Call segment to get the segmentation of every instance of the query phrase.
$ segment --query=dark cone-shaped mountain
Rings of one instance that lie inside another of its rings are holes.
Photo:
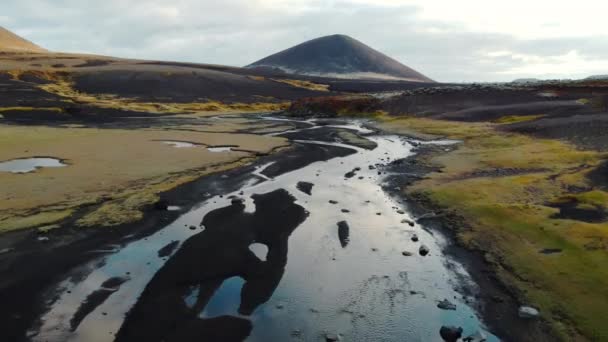
[[[344,78],[400,79],[421,82],[434,82],[433,80],[364,44],[357,40],[345,35],[332,35],[311,40],[272,55],[247,66],[249,68],[262,68],[279,69],[287,73]]]

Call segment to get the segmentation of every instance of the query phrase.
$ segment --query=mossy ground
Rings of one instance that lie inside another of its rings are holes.
[[[142,217],[142,207],[154,203],[158,198],[158,194],[206,174],[237,166],[250,159],[257,153],[267,153],[276,148],[287,145],[286,139],[280,138],[235,133],[248,127],[247,122],[222,125],[223,120],[216,120],[213,127],[225,133],[198,132],[181,130],[179,126],[169,129],[124,130],[116,129],[67,128],[54,128],[42,126],[12,126],[0,125],[0,161],[27,157],[48,156],[62,159],[69,166],[60,168],[44,168],[32,173],[22,174],[0,172],[0,233],[17,229],[42,227],[61,221],[77,210],[90,210],[76,224],[83,226],[111,226],[134,221]],[[216,153],[206,150],[203,146],[236,145],[240,150],[253,152],[228,152]],[[176,148],[163,144],[162,140],[193,142],[202,146],[193,148]]]
[[[496,265],[498,276],[508,285],[518,291],[522,301],[538,307],[560,338],[565,341],[582,340],[608,340],[608,327],[605,323],[608,304],[608,223],[589,223],[575,220],[551,218],[560,210],[549,204],[572,197],[585,205],[608,207],[608,193],[595,188],[585,176],[608,157],[603,153],[581,150],[564,142],[496,131],[497,123],[461,123],[409,117],[393,118],[384,117],[379,126],[390,131],[418,135],[422,137],[437,136],[461,140],[462,144],[456,151],[434,157],[431,162],[442,167],[442,172],[432,173],[429,178],[418,182],[406,191],[423,194],[438,205],[452,211],[465,220],[467,229],[460,229],[456,235],[464,245],[484,252],[488,261]],[[491,172],[500,168],[521,169],[523,173],[501,176]],[[561,249],[561,253],[548,255],[540,252],[544,248]]]

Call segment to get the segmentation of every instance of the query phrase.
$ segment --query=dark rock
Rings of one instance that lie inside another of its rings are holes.
[[[540,314],[540,312],[535,308],[528,306],[521,306],[518,310],[518,314],[520,318],[530,319],[535,318],[537,318]]]
[[[556,248],[546,248],[541,250],[540,249],[540,253],[545,254],[552,254],[561,253],[562,251],[562,249]]]
[[[355,170],[351,170],[353,171],[348,172],[343,176],[346,178],[351,178],[355,176],[356,175],[356,171]]]
[[[406,223],[410,226],[413,227],[415,224],[416,223],[412,221],[407,219],[405,219],[400,222],[402,223]]]
[[[412,256],[413,254],[411,252],[407,251],[403,251],[402,254],[404,256]]]
[[[341,221],[337,223],[338,227],[338,235],[341,246],[344,248],[348,245],[349,241],[349,231],[350,229],[348,223],[345,221]]]
[[[329,200],[329,203],[332,204],[338,204],[338,201],[333,200]]]
[[[448,326],[442,326],[440,329],[440,335],[442,339],[446,342],[456,342],[462,337],[463,329],[462,327]]]
[[[344,213],[348,213],[351,211],[347,209],[341,209],[341,212]]]
[[[437,304],[437,307],[443,310],[456,310],[456,305],[452,303],[448,300],[446,299],[444,299]]]
[[[325,336],[325,340],[328,342],[332,342],[339,341],[340,339],[340,338],[337,334],[333,333],[327,333]]]
[[[422,256],[424,256],[428,255],[430,251],[428,247],[424,245],[420,246],[419,250],[419,254]]]
[[[313,183],[300,181],[300,182],[297,183],[297,189],[304,193],[308,195],[311,195],[311,192],[314,185]]]
[[[245,199],[236,197],[231,200],[231,204],[236,205],[242,205],[244,202],[244,200]]]
[[[418,236],[415,234],[414,234],[411,236],[411,240],[414,242],[418,242],[419,240]]]

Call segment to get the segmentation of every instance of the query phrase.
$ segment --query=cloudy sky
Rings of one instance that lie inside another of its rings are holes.
[[[348,34],[438,81],[502,81],[525,77],[550,78],[579,78],[594,74],[608,74],[608,30],[606,26],[607,0],[560,1],[556,0],[311,0],[13,0],[1,0],[0,25],[48,49],[59,51],[83,52],[124,57],[185,61],[243,66],[270,54],[312,38],[337,33]]]

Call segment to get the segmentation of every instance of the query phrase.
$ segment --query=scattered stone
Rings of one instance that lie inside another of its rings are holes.
[[[540,314],[540,312],[535,308],[528,306],[521,306],[518,310],[518,314],[520,318],[528,319],[537,318]]]
[[[339,341],[340,339],[339,335],[334,333],[327,333],[325,336],[325,340],[328,342],[332,342]]]
[[[403,214],[402,215],[406,213],[402,210],[397,210],[398,215],[399,214]]]
[[[456,342],[462,337],[463,329],[462,327],[448,326],[442,326],[440,329],[440,335],[442,339],[446,342]]]
[[[346,178],[351,178],[355,176],[356,174],[356,173],[353,169],[353,171],[348,172],[343,176]]]
[[[377,168],[373,165],[370,165],[368,166],[369,170],[374,170]]]
[[[231,200],[231,204],[236,205],[242,204],[244,203],[244,199],[242,198],[236,197]]]
[[[400,222],[402,223],[406,223],[410,226],[413,227],[415,224],[416,223],[412,221],[407,219],[405,219]]]
[[[416,242],[420,241],[419,240],[418,236],[415,234],[413,234],[411,238],[411,241]]]
[[[333,200],[329,200],[329,203],[332,204],[338,204],[338,201]]]
[[[545,254],[554,254],[561,253],[562,251],[562,249],[556,248],[546,248],[541,250],[540,249],[540,253]]]
[[[377,212],[376,215],[381,216],[381,213],[379,212]]]
[[[40,236],[42,237],[38,237],[37,240],[43,242],[49,241],[49,238],[44,236]]]
[[[402,254],[404,256],[412,256],[413,254],[411,252],[407,251],[403,251]]]
[[[313,183],[300,181],[300,182],[297,183],[297,189],[304,193],[308,195],[311,195],[312,189],[314,185]]]
[[[341,209],[341,212],[344,213],[348,213],[351,211],[347,209]]]
[[[437,305],[437,307],[443,310],[456,310],[456,305],[451,302],[447,299],[443,299],[445,300],[439,302]]]
[[[198,228],[196,226],[192,225],[188,227],[190,228],[188,229],[192,230],[196,230]]]
[[[372,253],[373,252],[377,252],[379,250],[376,248],[371,248]]]
[[[487,337],[483,332],[478,330],[473,334],[464,338],[463,341],[464,342],[483,342],[487,341]]]
[[[345,221],[341,221],[337,223],[338,227],[338,235],[341,246],[344,248],[348,245],[349,241],[349,228],[350,230],[348,223]]]
[[[419,250],[419,254],[422,256],[424,256],[428,255],[430,251],[428,247],[424,245],[420,246]]]

